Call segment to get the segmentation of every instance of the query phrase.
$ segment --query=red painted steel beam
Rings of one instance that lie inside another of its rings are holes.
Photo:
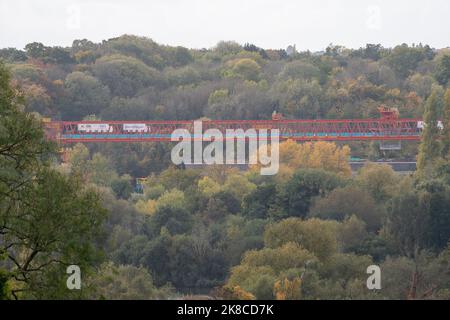
[[[210,128],[218,129],[224,133],[226,129],[280,129],[281,139],[291,139],[299,141],[315,141],[319,140],[328,141],[389,140],[419,140],[421,131],[417,124],[420,119],[340,119],[324,120],[214,120],[202,121],[203,132]],[[176,129],[185,128],[192,134],[194,121],[58,121],[45,123],[47,138],[63,144],[81,142],[135,142],[158,141],[170,141],[170,134]],[[85,132],[78,130],[78,124],[99,124],[108,126],[108,132]],[[145,133],[124,131],[123,124],[145,124],[149,130]]]

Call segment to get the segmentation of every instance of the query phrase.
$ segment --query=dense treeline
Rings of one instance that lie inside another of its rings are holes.
[[[125,176],[119,177],[100,153],[90,156],[87,148],[80,144],[73,149],[66,169],[75,168],[84,174],[86,180],[101,185],[110,214],[107,230],[106,247],[111,259],[118,265],[130,265],[143,267],[151,272],[156,286],[172,286],[178,293],[208,293],[218,297],[271,299],[370,298],[448,298],[450,264],[448,243],[450,236],[450,189],[447,157],[440,155],[429,169],[429,175],[405,176],[397,174],[387,165],[368,164],[353,177],[346,160],[336,167],[336,159],[348,157],[349,150],[324,142],[302,145],[287,140],[280,147],[281,168],[278,175],[271,177],[260,176],[257,167],[244,172],[221,166],[208,167],[204,169],[185,169],[172,166],[158,174],[151,175],[145,183],[144,194],[131,194],[130,180],[127,187],[117,188],[117,181],[127,180]],[[380,265],[383,279],[382,291],[371,291],[366,288],[366,268],[373,264]]]
[[[172,298],[182,294],[201,293],[221,298],[251,299],[450,298],[450,53],[445,49],[435,50],[423,45],[413,46],[401,45],[391,49],[372,44],[356,51],[331,45],[322,53],[262,49],[250,44],[242,46],[233,42],[221,42],[211,49],[196,50],[158,45],[149,39],[122,35],[99,44],[77,39],[70,48],[47,47],[38,43],[28,44],[24,50],[1,49],[0,54],[13,75],[11,82],[5,69],[1,66],[0,174],[0,298]],[[418,149],[418,171],[413,175],[398,175],[388,166],[368,164],[353,176],[347,159],[357,150],[362,156],[379,157],[376,147],[356,144],[349,146],[325,142],[299,144],[287,140],[280,145],[280,170],[276,176],[261,176],[257,167],[242,171],[224,166],[208,166],[199,170],[172,166],[169,158],[170,144],[75,145],[69,153],[67,163],[57,162],[54,147],[45,142],[37,118],[44,116],[59,119],[195,119],[203,117],[218,119],[268,119],[275,109],[288,118],[331,118],[378,117],[377,107],[381,104],[397,107],[403,117],[424,117],[426,124],[420,146],[408,145],[402,155],[415,156]],[[69,292],[65,287],[65,266],[73,262],[87,269],[81,292]],[[381,266],[382,290],[367,290],[367,267],[373,264]],[[135,177],[146,177],[142,193],[136,193]],[[438,120],[443,120],[444,129],[439,129]]]
[[[292,47],[287,50],[262,49],[250,44],[241,45],[232,41],[219,43],[212,49],[192,49],[160,45],[147,38],[126,35],[98,43],[87,40],[75,40],[70,48],[48,47],[40,43],[30,43],[22,50],[11,48],[0,49],[0,57],[10,66],[15,82],[20,85],[26,99],[26,109],[54,119],[79,120],[87,117],[105,120],[173,120],[207,118],[218,119],[269,119],[274,109],[288,118],[355,118],[378,117],[377,107],[382,104],[398,108],[402,117],[420,117],[423,112],[423,104],[430,94],[433,86],[446,86],[450,78],[450,53],[447,49],[435,50],[426,45],[402,45],[392,48],[369,44],[357,50],[331,45],[322,52],[298,52]],[[406,144],[401,152],[381,155],[376,147],[354,144],[353,151],[357,156],[413,158],[417,145]],[[134,168],[141,176],[145,173]]]
[[[28,109],[57,119],[78,120],[93,114],[103,119],[195,119],[204,116],[213,118],[268,119],[273,110],[278,110],[289,118],[344,118],[377,116],[377,107],[381,102],[398,108],[402,116],[422,116],[422,103],[429,95],[434,84],[445,86],[450,78],[450,56],[447,50],[435,50],[423,45],[409,46],[405,44],[389,49],[376,45],[372,45],[356,50],[330,45],[324,52],[316,53],[279,50],[265,50],[249,44],[242,46],[233,42],[219,42],[215,48],[198,50],[158,45],[150,39],[126,35],[96,44],[86,40],[75,40],[70,48],[47,47],[40,43],[27,44],[24,51],[13,49],[0,49],[0,56],[11,66],[14,78],[20,83],[28,100]]]

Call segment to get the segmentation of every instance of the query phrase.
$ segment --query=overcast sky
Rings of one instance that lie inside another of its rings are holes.
[[[425,43],[437,48],[450,46],[450,0],[444,0],[276,0],[72,0],[0,0],[0,48],[9,47],[23,48],[27,43],[37,41],[49,45],[70,46],[74,39],[87,38],[95,42],[125,34],[133,34],[149,37],[162,44],[180,45],[192,48],[208,48],[214,46],[219,40],[234,40],[240,43],[250,42],[264,48],[285,48],[291,44],[296,44],[298,50],[322,50],[330,43],[339,44],[353,48],[362,46],[368,43],[380,43],[387,47],[403,43]]]

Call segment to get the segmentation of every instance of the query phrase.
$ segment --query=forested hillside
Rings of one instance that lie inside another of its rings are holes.
[[[380,45],[369,45],[357,50],[331,45],[322,52],[297,52],[294,47],[277,50],[259,48],[251,44],[241,45],[232,41],[219,43],[212,49],[191,49],[159,45],[150,39],[127,35],[94,44],[87,39],[73,41],[72,48],[48,47],[41,43],[29,43],[23,51],[12,48],[0,49],[0,55],[10,67],[14,79],[21,87],[27,102],[27,110],[55,120],[80,120],[88,118],[107,120],[187,120],[205,117],[212,119],[270,119],[273,110],[280,112],[288,119],[361,118],[380,116],[377,109],[381,104],[397,108],[402,118],[419,117],[423,114],[423,106],[434,85],[445,86],[450,78],[450,54],[448,49],[435,50],[426,45],[400,45],[394,48],[384,48]],[[405,143],[401,151],[391,154],[380,154],[377,143],[370,145],[352,143],[353,156],[368,158],[398,158],[411,160],[416,156],[417,144]],[[143,176],[149,173],[134,167],[133,174]],[[136,149],[132,155],[143,160]],[[122,173],[130,169],[118,168]],[[151,171],[159,171],[161,167],[156,167]]]
[[[263,49],[251,44],[220,42],[212,49],[192,49],[160,45],[147,38],[126,35],[99,43],[75,39],[71,48],[48,47],[40,43],[29,43],[23,51],[11,48],[0,49],[0,104],[0,298],[164,299],[199,294],[220,298],[249,299],[450,299],[450,50],[405,44],[390,48],[370,44],[357,50],[331,45],[322,52],[297,52],[294,47],[284,50]],[[226,166],[207,166],[197,169],[173,166],[170,160],[171,145],[163,143],[77,144],[68,151],[67,161],[61,162],[57,147],[44,140],[40,120],[44,117],[65,120],[99,119],[104,120],[185,120],[202,118],[219,119],[270,119],[274,110],[291,119],[376,118],[380,104],[398,108],[401,117],[423,117],[426,123],[420,143],[404,144],[402,150],[386,155],[373,143],[336,144],[331,142],[297,143],[289,140],[280,143],[280,170],[276,176],[261,176],[256,166],[244,171]],[[368,163],[353,175],[349,163],[350,155],[373,159],[387,156],[414,159],[418,156],[417,173],[401,176],[386,165]],[[77,263],[86,270],[82,291],[69,293],[65,288],[65,265]],[[368,291],[366,268],[377,264],[382,270],[382,289]],[[137,189],[136,178],[142,178],[143,189]],[[443,122],[445,128],[439,129],[438,120]]]
[[[446,85],[450,77],[450,61],[448,49],[436,50],[424,45],[409,46],[405,44],[392,48],[384,48],[379,45],[372,45],[356,50],[331,45],[323,52],[298,52],[290,47],[289,56],[285,50],[272,50],[259,48],[251,44],[240,45],[234,42],[219,42],[215,48],[202,50],[163,46],[147,38],[126,35],[95,44],[87,40],[75,40],[70,48],[48,47],[40,43],[29,43],[24,51],[13,49],[0,49],[0,55],[10,66],[15,80],[20,83],[25,95],[29,100],[27,109],[56,119],[80,120],[89,115],[95,115],[103,120],[164,119],[196,119],[203,116],[215,119],[268,119],[274,109],[281,112],[288,118],[316,119],[321,118],[351,118],[378,117],[377,108],[380,103],[399,108],[402,117],[422,116],[422,103],[429,95],[434,84]]]

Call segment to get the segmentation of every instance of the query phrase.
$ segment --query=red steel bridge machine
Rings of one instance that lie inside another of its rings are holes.
[[[279,114],[274,113],[272,120],[202,120],[203,131],[212,128],[221,130],[224,135],[226,129],[279,129],[281,140],[290,139],[297,141],[345,141],[366,140],[389,141],[419,140],[424,123],[419,119],[399,119],[397,109],[381,106],[379,109],[381,118],[366,119],[298,120],[285,119]],[[79,142],[133,142],[170,141],[173,130],[183,128],[193,132],[194,120],[184,121],[53,121],[48,120],[44,122],[47,138],[54,141],[62,146]]]

